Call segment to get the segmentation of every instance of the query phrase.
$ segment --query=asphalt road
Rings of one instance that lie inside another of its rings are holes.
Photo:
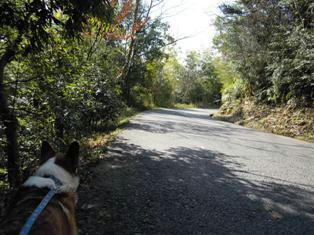
[[[89,192],[80,195],[86,203],[79,213],[85,210],[85,217],[79,222],[81,234],[314,234],[314,145],[289,138],[261,132],[227,123],[208,119],[210,114],[216,110],[184,109],[159,109],[145,112],[135,117],[127,127],[110,146],[102,163],[93,170],[92,183],[82,186],[84,192]]]

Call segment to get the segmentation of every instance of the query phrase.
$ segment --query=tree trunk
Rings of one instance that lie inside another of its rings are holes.
[[[128,81],[126,80],[128,79],[127,77],[130,70],[131,64],[132,66],[132,61],[134,54],[135,41],[135,37],[137,32],[136,29],[136,25],[138,18],[139,8],[141,1],[142,0],[136,0],[135,2],[135,6],[133,19],[133,23],[131,35],[131,39],[128,52],[127,55],[125,64],[123,68],[122,74],[120,78],[122,80],[124,97],[125,97],[127,103],[130,103],[130,90],[131,88]]]
[[[0,60],[0,117],[3,124],[5,128],[5,132],[7,144],[6,152],[7,150],[7,162],[8,180],[11,187],[15,187],[19,186],[20,182],[19,154],[18,149],[17,136],[17,132],[18,122],[16,117],[14,113],[10,109],[8,104],[8,100],[4,90],[4,70],[6,66],[14,55],[14,51],[8,49],[5,53]]]

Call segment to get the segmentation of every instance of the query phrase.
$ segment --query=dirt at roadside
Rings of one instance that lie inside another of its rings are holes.
[[[300,108],[294,105],[280,106],[275,107],[270,105],[259,104],[251,100],[246,100],[239,104],[226,104],[221,107],[219,113],[214,115],[213,119],[226,121],[252,128],[255,128],[263,131],[286,136],[314,143],[314,108]]]

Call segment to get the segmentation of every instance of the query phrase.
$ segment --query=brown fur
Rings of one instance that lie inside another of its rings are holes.
[[[76,235],[77,233],[75,218],[76,192],[69,192],[67,193],[61,193],[54,195],[52,199],[36,220],[31,229],[30,234],[35,235]],[[46,188],[28,187],[21,187],[17,192],[15,197],[10,204],[7,215],[0,224],[0,235],[4,234],[8,235],[19,234],[20,230],[50,189]],[[64,156],[60,155],[56,156],[53,150],[47,142],[43,142],[41,151],[40,162],[45,163],[50,157],[57,156],[56,157],[55,164],[59,165],[68,172],[73,175],[75,174],[78,166],[79,143],[73,142]]]
[[[39,216],[32,227],[30,234],[39,235],[39,234],[50,235],[73,235],[77,234],[77,231],[75,219],[75,193],[66,194],[62,193],[54,196],[45,209]],[[15,206],[8,209],[8,215],[1,224],[0,234],[19,234],[20,230],[28,218],[38,205],[50,189],[40,189],[31,187],[33,188],[21,188],[18,192],[12,203]]]

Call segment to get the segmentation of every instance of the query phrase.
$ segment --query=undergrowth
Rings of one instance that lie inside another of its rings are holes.
[[[140,111],[133,108],[126,108],[122,114],[116,122],[108,124],[106,127],[102,127],[92,133],[88,136],[80,140],[80,167],[79,172],[80,178],[80,182],[88,182],[90,175],[90,168],[97,165],[100,160],[104,158],[107,147],[109,144],[117,135],[122,129],[125,126],[129,123],[130,118],[137,114]],[[6,179],[7,172],[5,168],[0,168],[0,217],[3,218],[5,211],[5,209],[9,203],[10,197],[11,199],[17,189],[10,189],[8,183]]]
[[[238,100],[231,103],[225,103],[220,109],[219,113],[214,116],[214,119],[219,120],[226,121],[272,133],[295,138],[311,142],[314,142],[314,109],[312,108],[299,107],[291,102],[288,105],[276,106],[259,103],[251,99],[246,99],[241,102]]]

